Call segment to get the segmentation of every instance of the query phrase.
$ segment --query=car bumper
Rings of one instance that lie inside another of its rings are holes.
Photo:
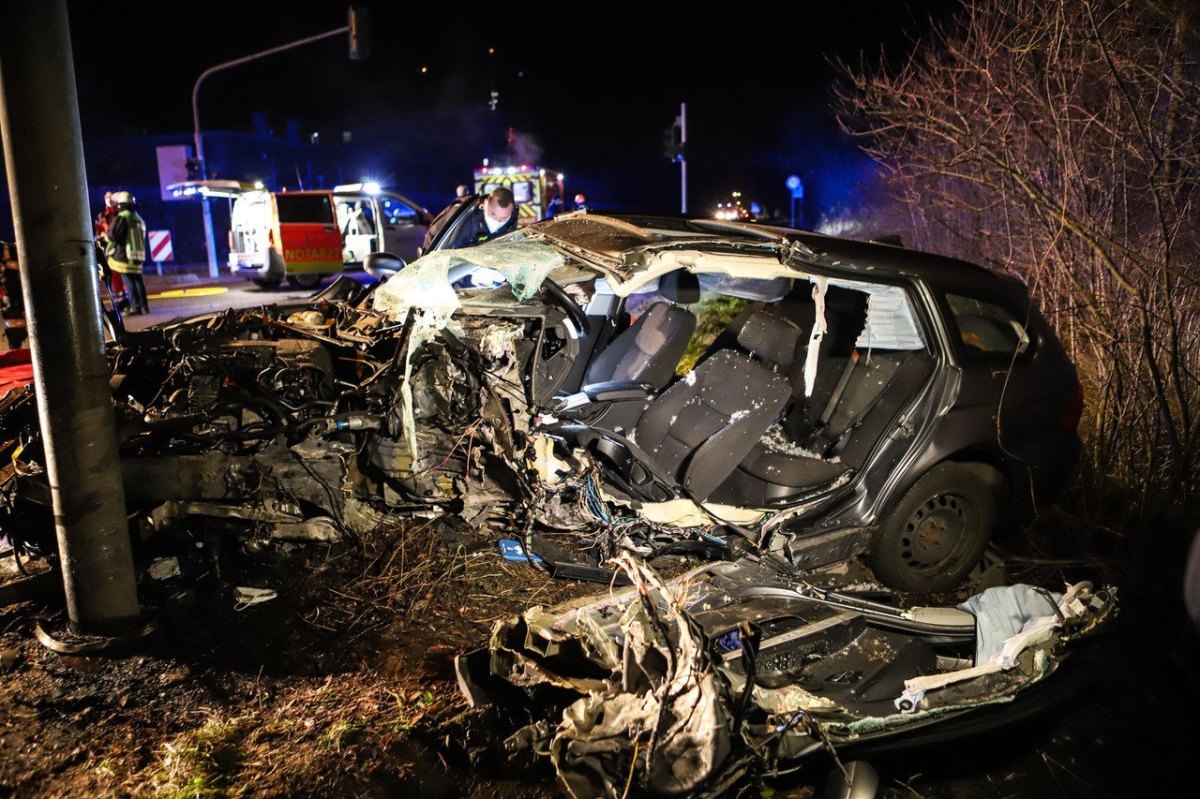
[[[268,253],[241,253],[231,252],[229,255],[228,264],[232,273],[248,279],[260,279],[274,277],[282,279],[285,273],[281,259],[271,258]]]

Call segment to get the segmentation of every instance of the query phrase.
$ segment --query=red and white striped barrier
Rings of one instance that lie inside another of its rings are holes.
[[[166,261],[173,261],[173,252],[170,231],[156,230],[149,230],[147,234],[150,260],[159,263]]]

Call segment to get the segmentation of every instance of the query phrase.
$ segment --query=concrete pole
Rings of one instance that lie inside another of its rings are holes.
[[[117,449],[108,369],[104,353],[76,87],[65,0],[7,4],[0,31],[0,118],[30,337],[38,408],[54,511],[68,613],[74,632],[107,635],[129,631],[138,624],[140,615]]]

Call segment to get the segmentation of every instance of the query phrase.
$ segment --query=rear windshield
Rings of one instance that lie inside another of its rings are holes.
[[[324,195],[278,194],[276,200],[279,220],[280,224],[314,223],[319,224],[334,224],[333,209],[328,197]]]

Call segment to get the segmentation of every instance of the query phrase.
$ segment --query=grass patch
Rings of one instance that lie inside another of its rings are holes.
[[[243,795],[246,789],[237,787],[243,756],[242,744],[247,732],[241,719],[222,722],[214,718],[207,721],[200,728],[182,734],[162,745],[162,757],[149,782],[153,796],[169,799],[212,799]]]
[[[701,356],[727,326],[748,304],[747,300],[716,294],[707,294],[692,309],[697,317],[697,326],[677,367],[676,373],[681,376],[692,370]]]

